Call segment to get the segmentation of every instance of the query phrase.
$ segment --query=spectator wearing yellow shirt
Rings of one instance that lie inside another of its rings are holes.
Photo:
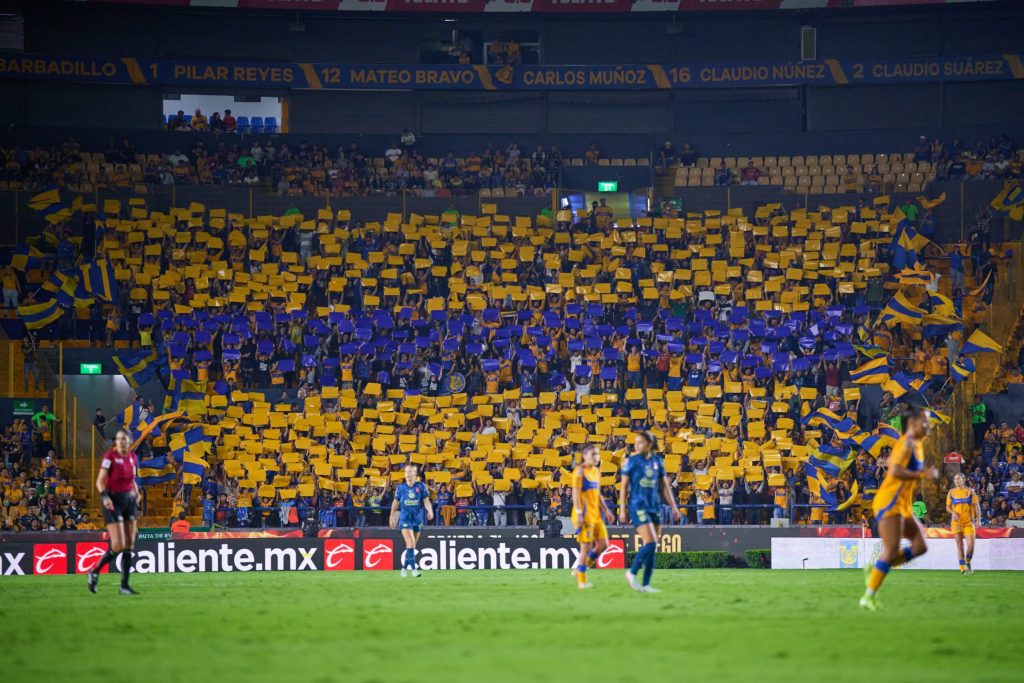
[[[3,269],[2,281],[3,301],[4,308],[16,308],[19,304],[19,299],[20,287],[17,276],[14,270],[10,265]]]
[[[601,155],[596,143],[591,143],[588,148],[585,154],[586,165],[597,165]]]
[[[191,127],[197,131],[206,131],[208,127],[208,122],[207,117],[203,114],[199,108],[197,108],[191,121]]]

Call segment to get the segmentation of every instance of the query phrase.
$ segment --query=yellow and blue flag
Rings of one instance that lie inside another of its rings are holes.
[[[52,299],[43,303],[18,306],[18,312],[26,328],[31,330],[45,327],[60,318],[64,314],[65,309],[58,305],[56,299]]]
[[[836,506],[836,511],[843,511],[861,502],[862,498],[859,491],[859,484],[855,479],[850,488],[850,495],[848,499]]]
[[[157,376],[157,352],[155,348],[138,350],[113,355],[113,362],[132,388],[137,389],[151,379]]]
[[[853,382],[857,384],[884,384],[889,378],[889,360],[887,356],[883,356],[868,361],[857,368],[851,371],[850,375]]]
[[[926,312],[913,304],[904,296],[902,292],[897,292],[882,311],[880,315],[880,321],[888,324],[893,320],[912,325],[918,324],[926,313]]]
[[[990,205],[993,209],[1008,214],[1010,218],[1017,221],[1024,220],[1024,189],[1019,181],[1015,180],[1006,184],[1002,190],[992,201]]]
[[[17,270],[24,271],[39,268],[41,264],[43,253],[34,247],[25,243],[21,243],[16,246],[13,251],[11,261],[11,266]]]
[[[138,466],[137,475],[137,481],[140,486],[151,486],[170,481],[177,477],[176,469],[173,464],[166,455],[162,455],[149,459],[140,461]]]
[[[962,330],[963,326],[959,319],[949,316],[938,314],[929,314],[922,317],[922,335],[926,338],[938,336],[943,336],[955,331]]]
[[[55,186],[50,186],[45,190],[31,197],[29,201],[29,207],[36,211],[45,211],[56,205],[60,205],[62,201],[59,189]]]
[[[932,292],[929,297],[929,303],[933,314],[942,315],[952,317],[956,317],[957,315],[954,302],[948,297],[937,292]]]
[[[852,449],[846,448],[834,447],[828,444],[822,444],[812,451],[808,461],[811,465],[832,477],[837,476],[848,468],[855,461],[855,455]]]
[[[821,499],[831,509],[835,507],[837,503],[837,499],[834,492],[828,490],[827,485],[827,479],[825,473],[821,471],[812,463],[809,461],[804,464],[804,468],[808,486],[811,494]]]
[[[990,352],[1001,353],[1002,349],[1001,345],[996,342],[978,328],[970,336],[960,351],[961,354]]]
[[[932,273],[919,267],[921,265],[916,263],[915,267],[909,268],[905,268],[897,274],[897,280],[900,285],[912,285],[925,286],[931,283],[934,276]]]
[[[900,433],[893,425],[883,422],[879,422],[876,429],[876,433],[880,436],[894,440],[898,440],[900,437]]]
[[[804,425],[812,427],[824,424],[835,431],[848,432],[855,426],[854,420],[848,417],[844,418],[825,407],[820,407],[802,419]]]
[[[887,355],[887,352],[883,348],[876,345],[868,344],[854,344],[853,347],[859,354],[869,359],[876,359]]]
[[[104,260],[82,265],[80,269],[80,281],[82,289],[89,294],[111,302],[116,300],[118,296],[118,284],[115,277],[115,271],[108,257]]]
[[[951,375],[953,380],[958,382],[968,379],[970,375],[974,373],[976,369],[976,365],[974,359],[967,357],[963,357],[953,363],[951,367]]]

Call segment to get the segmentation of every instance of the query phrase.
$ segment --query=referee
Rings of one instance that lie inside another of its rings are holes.
[[[115,437],[114,447],[104,454],[96,482],[96,487],[101,496],[103,515],[110,541],[110,547],[94,568],[88,574],[88,587],[91,592],[96,593],[100,570],[117,556],[121,555],[121,580],[120,595],[138,594],[129,586],[129,575],[132,565],[134,541],[136,536],[136,517],[140,493],[136,481],[137,458],[130,448],[130,436],[125,430],[119,430]]]

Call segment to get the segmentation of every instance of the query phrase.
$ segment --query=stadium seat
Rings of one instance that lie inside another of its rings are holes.
[[[238,116],[236,120],[238,132],[243,133],[250,132],[250,124],[248,116]]]
[[[256,133],[264,133],[264,122],[263,118],[258,116],[253,116],[250,121],[250,126],[251,132]]]
[[[269,117],[269,116],[264,119],[264,132],[268,134],[276,134],[278,131],[278,125],[276,117]]]

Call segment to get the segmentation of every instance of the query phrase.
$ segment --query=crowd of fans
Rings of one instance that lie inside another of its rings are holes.
[[[0,148],[4,164],[1,180],[5,189],[37,191],[53,184],[78,192],[150,185],[258,185],[281,196],[364,196],[412,191],[422,196],[448,196],[476,190],[500,190],[508,196],[545,195],[556,186],[563,155],[555,145],[524,152],[515,142],[505,147],[488,147],[459,158],[452,151],[439,158],[426,158],[417,148],[415,134],[406,130],[384,150],[363,150],[357,142],[332,148],[302,141],[295,145],[269,138],[242,141],[219,139],[210,147],[200,137],[168,154],[140,154],[126,137],[118,144],[112,138],[103,153],[85,153],[74,139],[48,149]],[[588,153],[597,154],[595,146]]]
[[[633,431],[650,428],[663,435],[673,491],[694,523],[746,523],[781,515],[802,524],[860,520],[892,441],[875,428],[894,418],[895,394],[864,401],[849,375],[871,348],[892,356],[892,370],[939,407],[948,389],[948,367],[974,320],[946,337],[924,337],[920,326],[871,324],[890,294],[881,288],[890,270],[888,207],[786,208],[778,204],[761,207],[754,216],[710,211],[681,218],[645,218],[617,229],[607,212],[528,218],[460,215],[455,209],[408,224],[352,222],[347,212],[254,219],[200,207],[128,220],[125,211],[100,217],[96,224],[98,256],[110,258],[123,282],[117,302],[94,306],[101,328],[166,357],[171,380],[167,411],[189,398],[189,415],[205,423],[214,441],[198,499],[190,486],[180,488],[175,512],[202,508],[206,521],[230,525],[299,524],[313,507],[325,523],[374,524],[383,521],[393,481],[408,458],[421,464],[443,524],[530,523],[567,517],[571,501],[567,485],[580,443],[598,443],[606,465],[602,491],[614,505],[614,474]],[[822,450],[854,454],[855,463],[817,488],[807,481],[802,462]],[[848,421],[845,434],[808,419],[823,410]],[[856,481],[860,492],[848,509],[829,512],[820,491],[846,502]],[[985,298],[960,292],[960,310],[985,310]],[[931,288],[917,287],[907,294],[929,308]],[[853,432],[878,437],[867,451],[851,440]],[[71,221],[54,228],[60,244],[78,227]],[[976,266],[967,275],[977,284],[984,275]],[[59,320],[41,335],[63,329]]]
[[[58,465],[56,455],[52,449],[45,449],[42,457],[32,458],[33,451],[39,452],[35,442],[42,441],[42,432],[49,429],[48,418],[52,417],[45,409],[30,420],[15,418],[0,434],[0,452],[2,459],[0,466],[0,531],[37,531],[92,530],[97,528],[77,496],[74,487]]]
[[[964,180],[983,180],[1016,179],[1022,177],[1022,159],[1018,152],[1018,146],[1008,135],[1004,134],[987,140],[978,140],[972,146],[956,138],[947,144],[938,139],[929,139],[922,135],[914,149],[915,160],[931,162],[935,165],[938,179],[955,181]]]

